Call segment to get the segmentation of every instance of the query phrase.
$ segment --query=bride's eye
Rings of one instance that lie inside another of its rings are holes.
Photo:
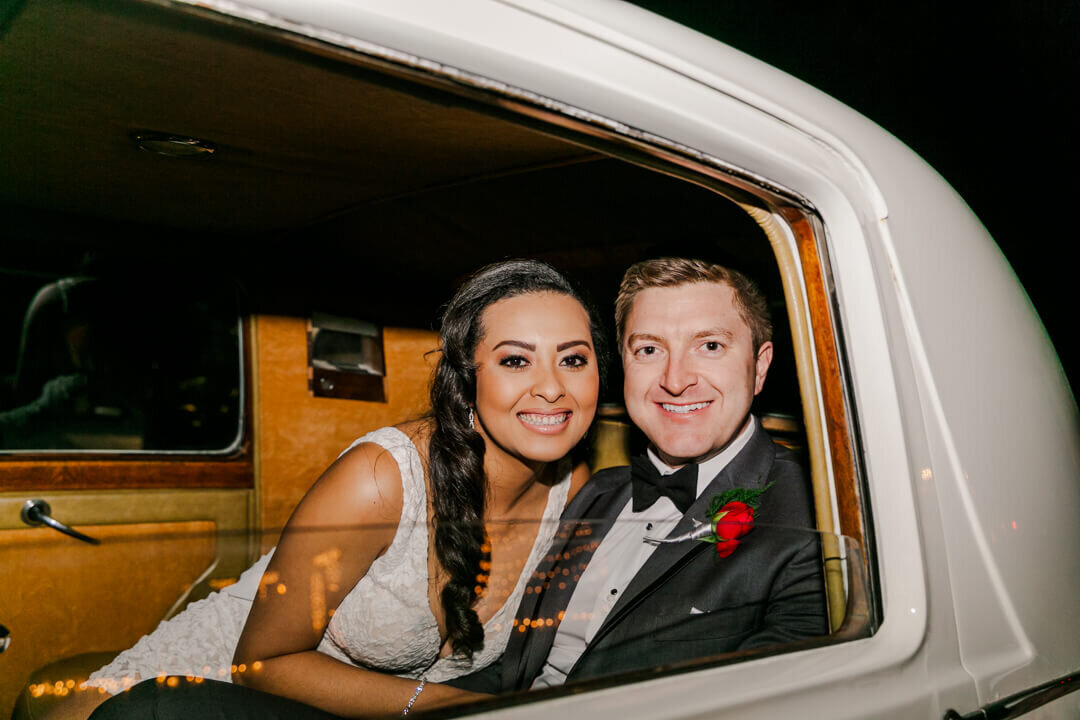
[[[528,359],[520,355],[510,355],[499,360],[499,365],[502,366],[514,369],[518,369],[527,367],[529,363]]]
[[[581,354],[575,354],[563,357],[560,364],[567,367],[576,368],[588,366],[588,358]]]

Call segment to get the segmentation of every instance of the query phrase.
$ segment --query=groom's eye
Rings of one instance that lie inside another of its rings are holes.
[[[646,357],[651,356],[656,354],[658,350],[655,346],[643,346],[638,348],[634,351],[634,355],[638,357]]]

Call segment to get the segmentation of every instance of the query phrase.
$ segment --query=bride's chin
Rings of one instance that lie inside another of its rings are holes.
[[[556,462],[566,457],[581,440],[585,436],[582,436],[571,442],[560,442],[557,446],[545,449],[544,451],[538,451],[530,454],[531,456],[525,459],[532,462],[543,462],[547,463]]]
[[[533,449],[529,452],[521,453],[520,458],[529,463],[544,462],[542,463],[551,462],[561,459],[566,453],[561,451],[561,448],[552,448],[550,449]]]

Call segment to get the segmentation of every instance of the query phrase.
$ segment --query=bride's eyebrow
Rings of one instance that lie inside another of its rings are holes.
[[[496,350],[504,346],[513,346],[522,348],[535,353],[536,347],[534,344],[527,343],[515,340],[504,340],[494,346],[493,350]]]
[[[536,345],[521,341],[513,340],[504,340],[495,345],[493,351],[505,346],[511,346],[523,348],[531,352],[536,352]],[[573,347],[579,346],[583,346],[591,349],[591,344],[585,340],[580,339],[565,342],[557,345],[556,350],[560,352]]]

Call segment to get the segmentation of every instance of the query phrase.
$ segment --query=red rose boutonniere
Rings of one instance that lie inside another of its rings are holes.
[[[770,483],[761,489],[733,488],[713,497],[710,503],[708,514],[709,524],[704,524],[694,520],[700,526],[687,533],[673,537],[663,538],[645,536],[644,541],[655,544],[677,543],[689,540],[698,540],[715,544],[718,557],[725,558],[732,554],[740,543],[740,539],[754,528],[754,515],[761,502],[761,496],[771,487]]]
[[[753,529],[755,512],[759,505],[761,496],[771,487],[771,483],[763,488],[758,489],[740,488],[733,488],[713,497],[710,503],[709,515],[711,534],[697,539],[715,544],[718,557],[725,558],[732,554],[740,543],[739,539],[748,533]]]

